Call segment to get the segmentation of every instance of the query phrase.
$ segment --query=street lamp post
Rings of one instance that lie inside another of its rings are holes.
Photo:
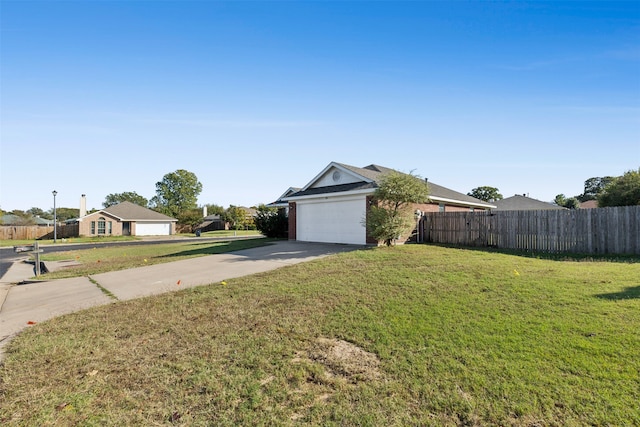
[[[57,192],[55,189],[52,193],[54,198],[54,208],[53,206],[54,214],[54,244],[56,243],[57,239],[57,222],[56,203],[56,198]]]

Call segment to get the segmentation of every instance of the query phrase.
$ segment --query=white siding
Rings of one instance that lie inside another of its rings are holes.
[[[352,244],[366,244],[366,230],[362,223],[366,213],[366,196],[359,196],[337,197],[327,199],[302,200],[297,202],[296,211],[296,229],[297,240],[304,241]]]
[[[362,181],[362,178],[357,177],[353,175],[349,172],[343,171],[334,167],[331,168],[310,187],[311,188],[330,186],[349,183],[358,182]],[[334,180],[334,174],[336,171],[338,172]]]
[[[136,222],[135,227],[135,236],[145,236],[166,235],[170,235],[171,227],[171,222],[155,223],[150,223]]]

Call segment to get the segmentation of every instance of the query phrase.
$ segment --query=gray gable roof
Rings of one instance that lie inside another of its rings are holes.
[[[561,210],[566,208],[521,195],[514,195],[514,196],[493,202],[497,211],[531,210]]]
[[[100,210],[124,221],[176,221],[178,220],[152,210],[130,202],[126,201],[113,206]]]
[[[343,192],[361,190],[370,190],[373,192],[385,174],[398,171],[393,169],[378,165],[372,164],[361,168],[341,163],[333,162],[332,164],[350,171],[364,179],[358,182],[320,187],[311,187],[307,185],[305,190],[299,191],[286,197],[284,199],[306,196],[310,196],[324,194],[333,194]],[[467,195],[436,184],[429,181],[429,197],[434,202],[447,202],[486,208],[493,208],[493,205]]]
[[[301,190],[301,188],[297,187],[289,187],[277,200],[273,202],[266,205],[268,207],[283,207],[288,205],[288,202],[284,199],[287,197]]]
[[[390,173],[396,170],[373,164],[366,166],[362,168],[352,166],[340,163],[336,163],[339,165],[357,174],[374,181],[378,182],[384,174]]]
[[[488,203],[463,193],[461,193],[439,185],[429,181],[428,183],[430,194],[429,192],[429,197],[435,200],[444,201],[458,201],[476,205],[482,205],[488,208],[495,205],[492,203]]]
[[[11,214],[6,214],[0,217],[0,225],[41,225],[52,226],[54,222],[53,219],[44,219],[36,216],[22,217],[17,215]]]
[[[20,225],[25,223],[28,222],[28,219],[23,218],[17,215],[11,214],[6,214],[1,217],[0,218],[0,224],[5,225]]]

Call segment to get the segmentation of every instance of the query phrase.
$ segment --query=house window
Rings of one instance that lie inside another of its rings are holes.
[[[112,233],[112,221],[109,221],[108,224],[108,234],[111,235]]]
[[[95,221],[91,221],[91,234],[94,235],[95,233]]]
[[[439,212],[445,212],[445,205],[444,203],[440,203],[439,206]]]
[[[471,207],[470,210],[470,212],[474,212],[474,207]]]
[[[104,217],[100,217],[99,219],[98,217],[98,234],[100,235],[104,235],[105,233],[105,226],[106,224],[105,219]]]

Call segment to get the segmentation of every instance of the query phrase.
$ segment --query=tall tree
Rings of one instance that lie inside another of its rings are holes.
[[[207,208],[207,215],[218,215],[223,216],[225,212],[225,210],[222,206],[214,204],[204,204]]]
[[[245,209],[232,205],[230,205],[225,214],[225,218],[229,223],[231,227],[236,230],[243,228],[247,219],[247,213]]]
[[[584,183],[584,193],[578,196],[577,197],[580,202],[584,202],[590,200],[596,200],[605,187],[615,179],[615,177],[607,176],[603,177],[594,177],[587,179]]]
[[[106,208],[110,207],[126,201],[145,207],[147,207],[149,203],[148,199],[140,195],[135,192],[125,192],[121,193],[116,193],[107,195],[103,203],[103,207]]]
[[[193,232],[203,221],[202,209],[195,208],[197,209],[190,209],[182,211],[177,217],[178,221],[178,224],[183,231]]]
[[[63,222],[70,219],[78,218],[80,213],[78,208],[68,208],[60,207],[56,209],[56,218],[58,222]],[[49,212],[52,219],[53,217],[53,208]]]
[[[166,174],[161,181],[156,183],[156,195],[151,200],[151,205],[155,207],[158,211],[174,217],[178,217],[182,211],[195,208],[197,207],[197,198],[202,190],[202,184],[198,181],[197,176],[193,173],[183,169],[179,169],[174,172]]]
[[[564,205],[566,202],[566,196],[563,194],[557,194],[554,199],[554,203],[559,206],[564,206]]]
[[[624,173],[621,177],[617,177],[608,184],[601,193],[598,198],[598,207],[625,206],[640,205],[640,167],[637,171],[631,170]]]
[[[580,203],[578,199],[576,197],[572,197],[567,199],[566,200],[564,205],[562,205],[566,208],[571,209],[577,209],[580,207]]]
[[[554,202],[556,205],[570,209],[578,209],[580,205],[579,201],[576,197],[572,197],[568,198],[563,194],[559,194],[555,196]]]
[[[499,193],[499,191],[497,188],[489,186],[482,186],[472,189],[467,195],[474,197],[478,199],[486,202],[490,202],[503,199],[503,195]]]
[[[414,203],[425,203],[428,199],[428,186],[426,182],[415,175],[396,172],[392,172],[383,176],[373,196],[376,202],[372,205],[366,218],[363,222],[371,236],[379,242],[383,242],[388,246],[392,245],[398,237],[410,231],[414,225],[413,212],[410,206]]]
[[[33,207],[26,212],[35,217],[39,217],[45,219],[53,219],[53,217],[50,213],[45,211],[40,208],[34,207]]]

